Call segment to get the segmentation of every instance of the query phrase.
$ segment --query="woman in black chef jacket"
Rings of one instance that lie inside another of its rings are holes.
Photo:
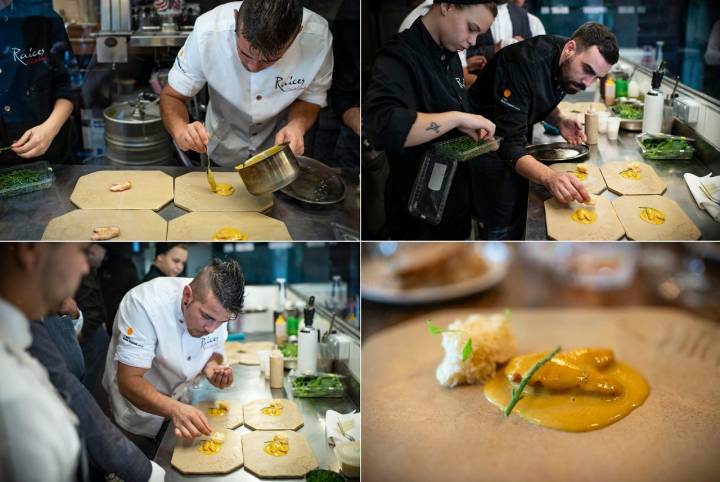
[[[467,239],[471,230],[469,188],[469,170],[465,163],[459,163],[441,222],[436,226],[412,217],[408,211],[409,197],[424,154],[432,143],[467,134],[476,139],[494,135],[495,125],[487,119],[472,113],[463,78],[463,69],[457,52],[474,44],[478,35],[488,30],[497,12],[495,4],[484,0],[459,0],[442,2],[436,1],[426,15],[417,19],[409,29],[396,35],[378,52],[367,93],[363,101],[363,121],[369,141],[376,148],[386,151],[390,169],[385,196],[385,207],[388,229],[392,239]]]
[[[62,19],[52,9],[47,0],[0,0],[0,163],[20,163],[39,158],[53,162],[63,162],[70,154],[70,126],[68,121],[74,106],[70,100],[70,83],[69,74],[63,62],[63,54],[69,47],[69,41]]]

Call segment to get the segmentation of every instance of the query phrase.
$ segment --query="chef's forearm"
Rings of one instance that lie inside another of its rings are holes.
[[[296,125],[304,134],[308,131],[316,121],[318,117],[320,109],[319,105],[299,100],[295,100],[290,106],[288,112],[288,125]]]
[[[55,101],[53,109],[50,115],[44,124],[53,130],[53,137],[58,133],[72,113],[74,108],[72,102],[69,100],[64,98],[60,98]]]
[[[174,95],[167,90],[171,87],[166,86],[161,93],[160,100],[160,106],[161,114],[165,128],[174,139],[177,133],[183,129],[189,123],[189,114],[186,105],[186,101]]]
[[[118,383],[120,394],[141,410],[167,418],[171,417],[172,413],[179,402],[161,393],[142,376],[133,375],[124,377],[118,376]]]
[[[545,121],[557,127],[560,125],[561,117],[562,119],[562,114],[560,110],[556,107],[546,118]]]
[[[404,147],[410,147],[420,145],[432,141],[453,129],[459,125],[458,112],[435,113],[431,114],[418,112],[416,119],[411,128],[405,140]]]
[[[517,160],[515,164],[515,170],[524,177],[537,184],[544,185],[547,179],[553,172],[553,170],[547,166],[541,163],[531,155],[524,155]]]

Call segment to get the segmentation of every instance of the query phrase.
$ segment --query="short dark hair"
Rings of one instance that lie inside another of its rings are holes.
[[[259,51],[264,58],[275,58],[287,45],[301,27],[303,16],[303,9],[298,0],[244,0],[239,9],[236,22],[236,31],[243,34],[253,48]]]
[[[457,4],[441,0],[433,0],[433,4],[449,3],[453,5],[460,10],[464,9],[478,5],[479,4]],[[490,11],[492,13],[493,17],[497,17],[498,12],[497,7],[497,3],[493,2],[489,2],[481,4],[486,6]]]
[[[619,49],[615,35],[604,25],[594,22],[586,22],[577,29],[571,36],[571,40],[575,40],[578,46],[578,50],[581,51],[592,46],[596,45],[604,59],[611,65],[617,63],[619,58]]]
[[[205,300],[210,290],[216,296],[223,307],[233,315],[237,315],[243,309],[245,280],[240,266],[238,262],[234,260],[229,260],[224,262],[219,259],[215,258],[210,265],[204,267],[191,283],[194,291],[200,299]]]

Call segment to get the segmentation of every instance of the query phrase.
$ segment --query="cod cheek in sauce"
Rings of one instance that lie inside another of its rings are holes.
[[[649,392],[649,386],[642,376],[628,365],[615,361],[612,349],[586,348],[561,352],[540,368],[533,376],[525,389],[523,396],[512,411],[529,421],[553,429],[574,432],[590,431],[607,426],[623,418],[645,401]],[[511,402],[513,388],[536,363],[545,357],[548,353],[534,353],[514,358],[485,385],[484,392],[487,399],[502,410]]]

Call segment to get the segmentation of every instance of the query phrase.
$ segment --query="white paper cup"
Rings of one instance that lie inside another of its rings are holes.
[[[601,133],[606,133],[607,131],[607,121],[609,117],[610,113],[605,111],[601,112],[596,113],[598,117],[598,132]]]
[[[607,136],[609,140],[617,140],[618,138],[620,123],[621,119],[618,117],[609,117],[607,120]]]
[[[270,379],[270,356],[271,350],[262,350],[257,352],[260,362],[260,367],[261,371],[264,375],[265,379]]]

